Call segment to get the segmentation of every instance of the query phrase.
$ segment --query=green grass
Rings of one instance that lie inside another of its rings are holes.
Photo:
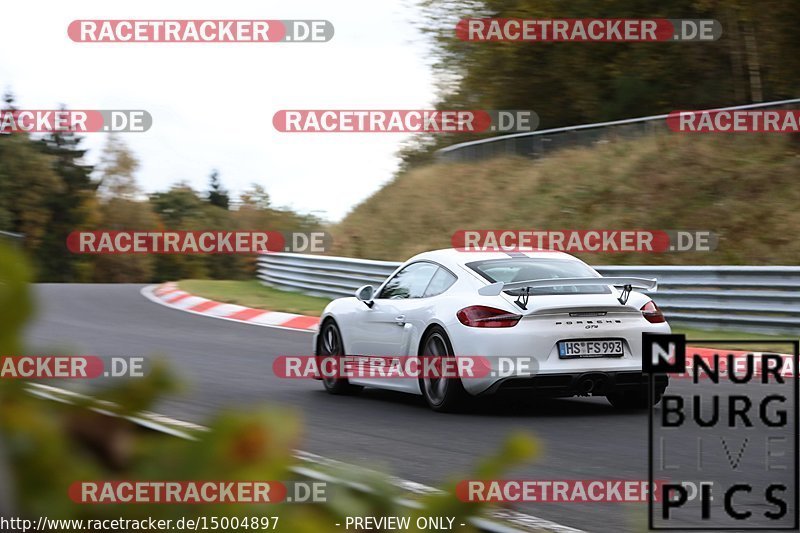
[[[351,210],[344,220],[332,227],[333,255],[402,261],[421,251],[450,247],[453,232],[466,229],[564,230],[575,229],[693,229],[714,231],[720,239],[716,250],[708,252],[637,253],[577,253],[590,264],[714,265],[795,265],[800,254],[800,240],[795,237],[800,226],[800,186],[800,144],[786,136],[684,135],[667,133],[634,140],[610,142],[589,147],[564,149],[538,160],[505,157],[468,163],[441,162],[416,168],[400,175]],[[403,220],[387,231],[385,220]]]
[[[318,316],[330,300],[328,298],[309,296],[301,293],[285,291],[267,287],[256,281],[183,280],[177,283],[181,289],[196,295],[222,302],[269,310]],[[692,346],[704,346],[702,343],[690,342],[694,339],[724,340],[732,342],[724,344],[710,344],[705,346],[731,349],[790,352],[791,347],[785,343],[780,345],[768,343],[748,344],[737,343],[738,340],[756,340],[763,341],[792,339],[791,335],[773,335],[735,331],[704,330],[679,326],[673,326],[673,333],[685,334]]]
[[[760,341],[779,340],[797,340],[797,337],[789,334],[777,335],[758,333],[751,333],[740,331],[705,330],[676,326],[672,326],[673,333],[686,335],[688,344],[693,346],[758,351],[768,351],[784,353],[791,353],[791,346],[785,343],[781,344],[771,343],[736,343],[740,340],[756,340]],[[732,342],[723,344],[708,344],[692,342],[692,339],[711,340],[723,340]]]
[[[301,293],[278,290],[263,285],[255,280],[246,281],[208,280],[182,280],[177,283],[180,288],[190,293],[217,301],[273,311],[278,311],[308,315],[319,316],[326,305],[331,301],[327,298],[310,296]]]

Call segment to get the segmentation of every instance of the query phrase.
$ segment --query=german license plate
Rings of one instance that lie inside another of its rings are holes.
[[[623,343],[622,339],[589,339],[585,340],[558,341],[558,346],[559,358],[583,358],[606,357],[621,357],[623,354]]]

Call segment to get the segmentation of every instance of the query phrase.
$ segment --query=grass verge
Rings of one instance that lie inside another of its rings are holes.
[[[746,340],[759,341],[766,341],[797,340],[791,334],[775,334],[751,333],[740,331],[710,330],[705,330],[680,326],[672,326],[673,333],[686,335],[688,346],[704,347],[738,350],[747,350],[768,352],[791,353],[792,347],[786,343],[779,344],[766,342],[760,343],[737,343],[736,341]],[[693,339],[708,340],[717,340],[732,341],[729,343],[721,343],[705,344],[701,342],[693,342]]]
[[[181,289],[196,295],[222,302],[269,310],[318,316],[331,299],[311,296],[296,292],[284,291],[264,286],[257,281],[183,280],[177,283]],[[792,339],[791,335],[774,335],[736,331],[705,330],[681,326],[673,326],[673,332],[685,334],[691,346],[705,346],[728,349],[787,352],[791,347],[785,344],[779,345],[766,342],[754,344],[742,344],[735,341],[750,340],[766,341]],[[724,344],[707,344],[692,342],[692,339],[726,340],[732,342]]]
[[[661,253],[575,253],[590,264],[639,265],[794,265],[800,255],[800,240],[794,237],[800,224],[800,186],[800,143],[786,136],[685,135],[668,133],[633,140],[608,142],[588,147],[564,149],[537,160],[503,157],[483,161],[454,163],[444,162],[422,166],[401,174],[355,208],[342,221],[331,228],[334,255],[401,261],[419,252],[452,246],[451,237],[457,230],[474,229],[544,230],[649,228],[654,229],[701,229],[715,232],[720,239],[716,250],[700,253],[673,252]],[[388,231],[382,220],[403,220]]]
[[[183,290],[195,295],[221,302],[274,311],[279,311],[306,315],[319,316],[330,299],[321,297],[309,296],[301,293],[278,290],[263,285],[256,280],[240,281],[216,280],[183,280],[178,282],[178,286]]]

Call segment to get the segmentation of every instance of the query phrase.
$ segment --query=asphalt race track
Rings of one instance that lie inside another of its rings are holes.
[[[479,411],[464,416],[431,413],[420,398],[368,389],[359,397],[333,397],[323,392],[320,382],[278,379],[272,375],[271,362],[278,355],[311,354],[311,333],[253,326],[189,314],[153,303],[140,294],[141,285],[57,285],[36,285],[37,316],[26,333],[32,353],[65,352],[81,354],[143,356],[162,355],[183,380],[186,392],[161,402],[154,410],[170,417],[202,424],[219,408],[276,405],[297,411],[305,421],[306,433],[301,449],[335,459],[384,470],[406,479],[437,487],[446,479],[467,477],[472,465],[498,448],[509,433],[521,429],[536,434],[544,449],[538,460],[511,473],[508,478],[551,479],[647,479],[647,414],[615,411],[603,398],[555,400],[524,405],[507,399],[485,403]],[[542,503],[515,507],[521,511],[565,525],[589,531],[626,531],[646,529],[647,504]],[[75,388],[75,383],[53,383],[66,388]]]

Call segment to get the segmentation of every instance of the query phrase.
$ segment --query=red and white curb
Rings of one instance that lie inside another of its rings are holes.
[[[261,326],[306,331],[314,331],[318,329],[319,317],[251,308],[238,305],[219,302],[191,294],[178,288],[177,284],[172,281],[158,285],[152,285],[142,289],[141,294],[155,302],[173,308],[200,315]]]
[[[143,288],[141,293],[150,300],[163,305],[195,314],[261,326],[304,331],[317,331],[319,324],[319,317],[266,310],[219,302],[194,295],[178,288],[175,282],[167,282],[159,285],[153,285]],[[746,356],[752,352],[758,357],[762,352],[692,347],[688,346],[686,351],[698,355],[708,361],[716,353],[734,355],[734,362],[745,361]],[[780,354],[784,360],[781,372],[782,377],[795,377],[798,370],[794,368],[792,355]],[[692,377],[688,370],[682,374],[675,374],[675,378]]]

